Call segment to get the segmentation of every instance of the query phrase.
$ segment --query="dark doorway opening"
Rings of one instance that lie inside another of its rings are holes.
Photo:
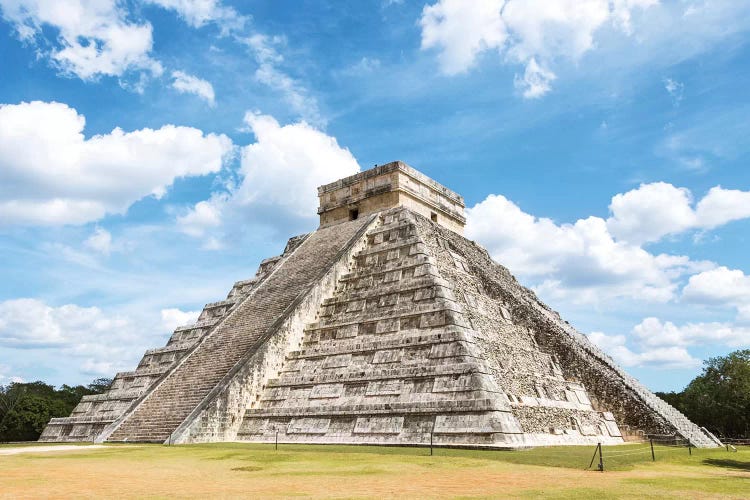
[[[349,220],[354,220],[358,219],[359,213],[359,212],[358,208],[354,208],[349,210]]]

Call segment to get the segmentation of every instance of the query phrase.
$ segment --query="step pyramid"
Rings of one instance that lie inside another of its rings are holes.
[[[319,188],[321,227],[312,233],[291,239],[282,255],[262,262],[255,279],[236,283],[226,301],[208,304],[195,325],[177,329],[165,347],[148,351],[135,372],[119,373],[108,393],[83,399],[70,417],[51,420],[40,439],[45,441],[192,442],[229,441],[376,444],[479,446],[510,448],[558,444],[619,443],[653,434],[676,434],[699,446],[717,446],[716,440],[635,380],[525,288],[481,247],[463,237],[463,198],[401,162],[393,162]]]

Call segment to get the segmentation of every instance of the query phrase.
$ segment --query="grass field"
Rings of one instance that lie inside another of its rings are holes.
[[[583,498],[750,498],[750,448],[740,448],[735,454],[722,450],[693,450],[692,457],[685,448],[656,447],[657,462],[652,462],[648,445],[629,445],[604,448],[605,473],[587,469],[595,447],[555,447],[518,451],[485,451],[436,448],[433,457],[426,448],[280,445],[277,452],[272,445],[224,443],[170,447],[157,445],[111,445],[104,448],[0,455],[0,497],[207,497],[337,497],[341,498],[426,497],[522,497]]]

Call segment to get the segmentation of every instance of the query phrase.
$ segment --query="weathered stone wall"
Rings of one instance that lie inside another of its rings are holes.
[[[351,219],[350,210],[357,210],[360,215],[367,215],[398,207],[406,207],[429,218],[433,217],[436,222],[462,235],[465,224],[464,202],[461,196],[412,168],[402,162],[395,161],[339,180],[318,188],[319,204],[320,226],[324,227]]]
[[[506,268],[492,261],[486,250],[475,243],[442,228],[436,227],[442,238],[449,242],[450,250],[461,255],[467,262],[473,274],[481,279],[481,293],[506,304],[515,324],[522,326],[533,332],[536,342],[546,353],[553,355],[565,378],[581,382],[586,388],[595,409],[612,412],[620,426],[629,431],[641,430],[648,434],[665,434],[676,433],[691,441],[698,446],[716,446],[715,442],[682,414],[657,397],[636,380],[621,369],[605,354],[560,318],[558,314],[539,301],[533,292],[521,286]]]
[[[453,293],[472,331],[474,351],[510,402],[514,414],[525,434],[529,444],[581,444],[593,442],[621,443],[623,438],[616,424],[607,426],[605,415],[593,408],[584,387],[576,380],[566,380],[557,358],[540,347],[529,328],[516,324],[507,303],[484,293],[482,277],[476,275],[470,259],[454,249],[449,240],[444,238],[442,228],[422,217],[416,217],[422,240],[437,264],[441,276],[451,284]],[[587,422],[586,426],[580,426],[582,421]]]

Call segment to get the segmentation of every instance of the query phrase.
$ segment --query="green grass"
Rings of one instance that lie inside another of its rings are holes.
[[[605,473],[587,469],[596,447],[552,447],[518,451],[476,450],[436,448],[432,457],[427,448],[309,445],[279,445],[278,451],[266,444],[217,443],[213,444],[177,446],[145,445],[109,445],[103,448],[0,456],[0,496],[59,497],[177,497],[236,496],[264,497],[283,496],[362,498],[404,497],[457,497],[476,498],[500,496],[566,498],[689,498],[712,497],[747,498],[750,493],[750,447],[742,447],[734,454],[725,450],[694,449],[691,457],[685,448],[656,447],[656,462],[652,461],[648,445],[604,446]]]

